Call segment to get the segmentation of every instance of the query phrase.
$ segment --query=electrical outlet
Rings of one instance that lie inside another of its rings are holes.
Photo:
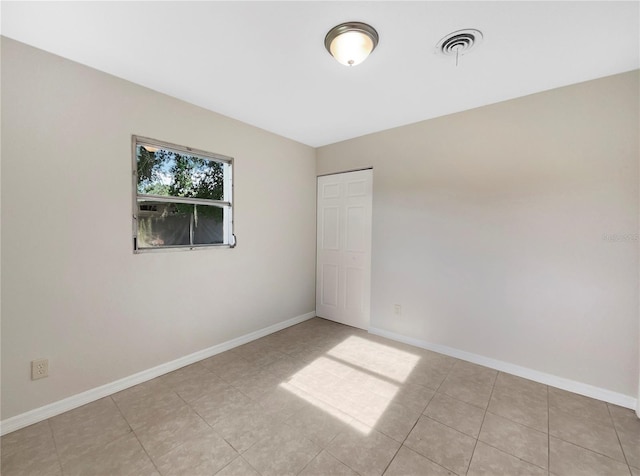
[[[48,377],[48,359],[39,359],[31,361],[31,380],[35,380],[43,378]]]
[[[395,315],[399,315],[398,316],[402,314],[402,306],[399,304],[394,304],[394,311]]]

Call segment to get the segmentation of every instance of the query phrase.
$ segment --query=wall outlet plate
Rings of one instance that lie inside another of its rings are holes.
[[[48,359],[37,359],[32,361],[31,362],[31,380],[35,380],[43,378],[48,377]]]

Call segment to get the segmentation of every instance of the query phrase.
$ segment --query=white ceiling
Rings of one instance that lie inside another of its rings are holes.
[[[384,2],[182,2],[1,2],[1,34],[312,146],[319,146],[382,130],[578,82],[640,68],[640,2],[481,2],[388,1]],[[340,65],[324,50],[323,39],[329,29],[343,21],[364,21],[378,30],[380,45],[363,64],[350,68]],[[436,42],[449,33],[466,27],[482,30],[485,41],[462,58],[457,68],[453,59],[434,55]]]

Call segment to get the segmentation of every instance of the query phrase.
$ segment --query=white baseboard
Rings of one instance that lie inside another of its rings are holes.
[[[638,403],[637,398],[580,382],[560,377],[502,361],[493,359],[442,345],[436,344],[405,336],[381,329],[373,327],[369,329],[369,333],[381,336],[386,338],[443,354],[531,380],[537,382],[610,403],[635,410]]]
[[[225,342],[143,371],[107,384],[103,385],[44,406],[9,418],[0,422],[0,435],[4,435],[30,425],[47,419],[89,403],[178,369],[260,338],[315,317],[315,311],[313,311],[267,327]]]

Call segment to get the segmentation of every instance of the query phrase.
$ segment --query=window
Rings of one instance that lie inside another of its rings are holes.
[[[232,230],[233,221],[232,178],[232,158],[140,137],[133,136],[134,192],[134,252],[164,249],[191,249],[215,246],[235,246],[235,237]]]

